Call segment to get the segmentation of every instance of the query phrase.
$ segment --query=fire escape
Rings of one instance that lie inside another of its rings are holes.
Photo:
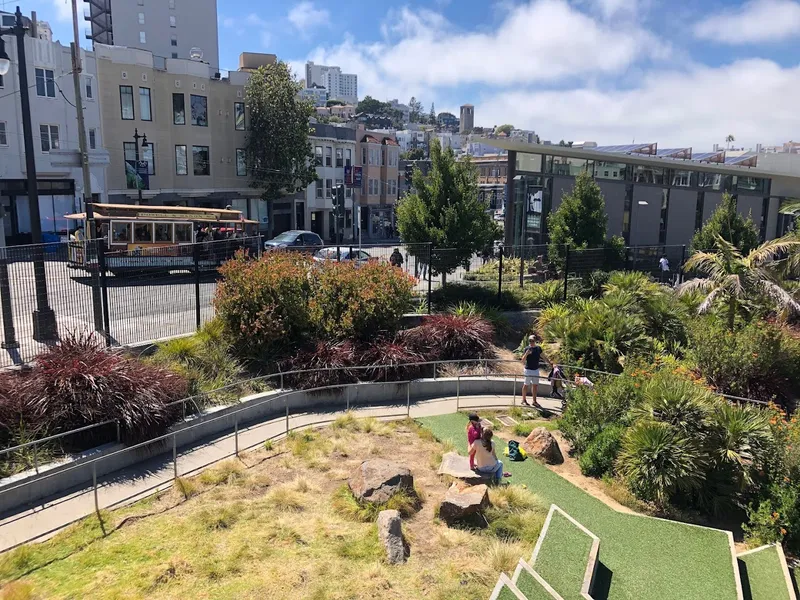
[[[89,5],[85,7],[84,14],[85,19],[91,24],[91,29],[87,28],[86,33],[86,38],[102,44],[113,45],[113,29],[111,5],[111,0],[83,0]]]

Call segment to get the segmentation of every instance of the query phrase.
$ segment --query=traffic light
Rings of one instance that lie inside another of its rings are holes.
[[[344,185],[340,184],[335,187],[332,200],[334,209],[338,212],[339,210],[344,211],[345,193],[345,189]]]

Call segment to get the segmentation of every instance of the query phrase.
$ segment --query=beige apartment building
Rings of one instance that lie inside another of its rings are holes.
[[[139,201],[135,181],[136,144],[134,140],[135,131],[147,137],[147,146],[139,142],[139,160],[147,162],[149,189],[142,191],[143,202],[148,204],[223,208],[228,205],[243,212],[247,218],[260,221],[262,229],[267,230],[268,218],[266,202],[258,198],[258,191],[249,187],[244,157],[246,120],[244,94],[250,68],[275,60],[275,55],[243,54],[239,70],[221,74],[205,62],[180,59],[163,59],[143,50],[96,44],[102,125],[105,143],[110,155],[110,165],[107,172],[109,203],[134,203]]]
[[[358,165],[362,165],[362,187],[358,192],[356,200],[361,210],[361,229],[363,237],[369,239],[389,239],[397,237],[394,210],[398,195],[400,148],[394,134],[379,133],[358,128],[356,132]]]

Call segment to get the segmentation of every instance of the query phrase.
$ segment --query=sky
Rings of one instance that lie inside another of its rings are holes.
[[[405,104],[414,95],[428,109],[458,113],[459,104],[475,104],[475,125],[492,126],[507,123],[535,131],[545,140],[597,141],[600,145],[658,141],[660,147],[690,146],[700,152],[734,134],[736,146],[775,145],[800,136],[800,0],[426,0],[358,2],[347,0],[331,3],[314,0],[218,0],[221,68],[235,70],[240,51],[275,53],[303,77],[305,60],[336,66],[359,76],[359,94],[385,100],[397,98]],[[0,0],[0,7],[11,11],[18,2],[25,13],[36,9],[41,18],[50,21],[57,39],[71,39],[69,0]]]

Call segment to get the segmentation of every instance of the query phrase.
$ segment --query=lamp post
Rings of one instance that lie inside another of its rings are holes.
[[[134,136],[133,136],[135,144],[135,163],[136,183],[138,194],[138,204],[141,205],[143,200],[142,191],[142,187],[139,183],[139,165],[140,161],[139,142],[140,138],[142,141],[142,148],[146,148],[148,144],[146,134],[140,136],[138,133],[138,128],[136,128]],[[148,168],[149,170],[149,163]]]
[[[6,75],[10,68],[10,60],[5,51],[2,35],[15,35],[17,43],[18,75],[19,81],[27,181],[27,192],[29,204],[33,250],[33,262],[36,299],[36,309],[33,313],[33,339],[39,342],[57,339],[57,331],[55,313],[49,305],[42,241],[42,235],[33,137],[25,45],[25,36],[26,30],[19,7],[16,8],[16,25],[7,29],[0,29],[0,75]]]

